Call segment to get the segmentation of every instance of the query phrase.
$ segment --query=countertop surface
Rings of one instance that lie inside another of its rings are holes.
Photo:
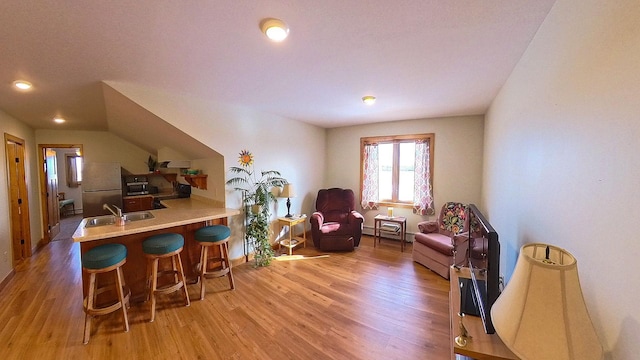
[[[178,198],[178,193],[174,192],[160,192],[158,193],[151,194],[133,195],[129,195],[123,196],[123,200],[124,199],[143,198],[152,197],[155,199],[165,200]]]
[[[166,206],[166,209],[149,210],[154,216],[154,218],[130,222],[126,222],[124,226],[119,226],[113,224],[86,228],[85,225],[88,218],[83,219],[74,233],[72,237],[75,242],[80,242],[110,238],[143,232],[163,229],[169,227],[178,226],[215,219],[239,215],[240,211],[235,209],[223,208],[217,207],[206,200],[192,198],[184,198],[161,200],[162,204]]]

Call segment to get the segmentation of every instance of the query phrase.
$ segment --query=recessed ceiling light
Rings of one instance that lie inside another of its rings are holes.
[[[284,40],[288,36],[289,30],[288,26],[281,20],[273,18],[266,18],[261,21],[260,26],[261,31],[271,40],[276,42],[280,42]]]
[[[13,84],[14,86],[21,90],[29,90],[32,86],[32,84],[30,82],[22,80],[17,80],[13,82]]]
[[[64,123],[66,120],[64,118],[60,117],[56,117],[52,120],[55,122],[61,124],[59,123]]]
[[[376,99],[376,97],[372,96],[364,96],[362,99],[363,102],[367,105],[373,105],[375,103]]]

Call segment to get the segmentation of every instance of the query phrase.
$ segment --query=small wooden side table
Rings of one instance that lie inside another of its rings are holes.
[[[303,216],[289,217],[279,217],[278,222],[280,226],[281,231],[285,225],[289,227],[289,234],[288,239],[282,239],[278,241],[280,251],[281,246],[287,247],[289,255],[292,255],[292,251],[295,246],[302,244],[306,249],[306,229],[305,222],[308,216],[304,215]],[[303,231],[302,237],[298,236],[293,236],[293,232],[294,226],[302,223]]]
[[[450,303],[450,336],[451,358],[453,360],[459,359],[456,355],[462,355],[468,358],[483,360],[516,360],[519,358],[507,348],[497,334],[486,334],[484,328],[481,317],[473,316],[465,316],[463,322],[466,329],[471,337],[465,346],[457,345],[454,338],[460,334],[458,312],[460,312],[460,295],[459,278],[471,278],[470,269],[466,267],[462,267],[458,269],[450,267],[450,291],[449,295]],[[478,278],[483,279],[481,275],[476,275]]]
[[[400,228],[401,251],[404,252],[405,245],[406,239],[406,217],[399,217],[401,216],[394,217],[390,217],[379,214],[374,217],[374,247],[376,247],[376,240],[380,243],[381,235],[381,226],[383,222],[394,223],[399,224]]]

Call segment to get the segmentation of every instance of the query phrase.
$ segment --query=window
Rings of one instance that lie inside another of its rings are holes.
[[[423,134],[419,135],[410,135],[361,138],[361,202],[363,209],[377,209],[378,205],[389,206],[399,206],[414,207],[414,212],[423,215],[435,213],[433,206],[432,187],[434,134]]]
[[[66,167],[67,183],[68,187],[72,188],[77,187],[82,184],[82,157],[78,155],[72,155],[66,154]]]

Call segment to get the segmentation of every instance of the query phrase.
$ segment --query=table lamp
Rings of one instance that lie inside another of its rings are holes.
[[[292,217],[292,215],[290,212],[290,204],[291,206],[290,198],[295,197],[295,191],[292,184],[284,184],[283,188],[280,194],[280,197],[285,198],[286,196],[287,200],[286,204],[287,206],[287,213],[284,217]]]
[[[506,346],[521,359],[603,359],[603,350],[589,316],[583,297],[579,281],[576,259],[565,250],[551,245],[533,243],[522,246],[512,278],[491,309],[491,316],[495,330]]]

